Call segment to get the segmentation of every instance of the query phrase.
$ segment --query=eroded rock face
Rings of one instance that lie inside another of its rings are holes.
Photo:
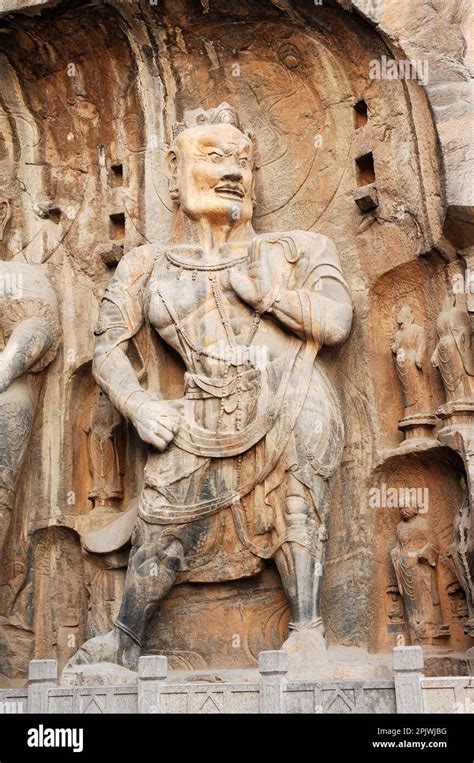
[[[51,296],[56,336],[12,381],[36,390],[18,465],[10,523],[0,562],[0,672],[6,681],[22,678],[32,657],[57,657],[63,667],[87,639],[105,637],[116,619],[141,648],[170,655],[172,668],[194,670],[253,667],[259,650],[281,647],[293,622],[291,652],[303,627],[325,622],[325,638],[305,633],[303,651],[309,655],[348,646],[382,654],[413,634],[413,617],[431,609],[422,580],[420,604],[410,604],[390,552],[400,543],[399,506],[403,490],[413,490],[420,518],[436,539],[436,562],[429,571],[436,627],[446,627],[434,647],[463,654],[471,644],[472,598],[472,300],[468,289],[470,260],[469,192],[460,160],[467,157],[465,113],[454,106],[445,83],[447,76],[464,88],[469,52],[461,41],[468,10],[441,11],[449,34],[437,35],[438,19],[424,2],[405,14],[393,2],[313,5],[302,2],[229,5],[225,0],[198,5],[179,3],[118,2],[71,9],[61,3],[3,3],[0,68],[6,102],[0,116],[0,159],[3,267],[36,274]],[[390,60],[428,62],[428,81],[399,65],[397,77],[385,77]],[[39,336],[31,315],[19,315],[25,338]],[[279,381],[293,368],[286,395],[278,397]],[[204,503],[214,509],[204,517],[195,510]],[[293,451],[279,440],[296,436]],[[299,356],[313,342],[314,357]],[[205,463],[206,479],[193,476]],[[287,354],[297,342],[293,367]],[[0,407],[0,431],[8,419]],[[8,313],[1,295],[2,322]]]

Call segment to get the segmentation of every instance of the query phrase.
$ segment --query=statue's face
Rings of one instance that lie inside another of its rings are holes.
[[[411,312],[408,308],[402,308],[398,316],[397,321],[401,329],[405,328],[413,322],[413,318]]]
[[[418,513],[418,508],[415,506],[411,506],[410,505],[406,506],[400,507],[400,514],[401,516],[405,521],[413,517]]]
[[[181,210],[191,219],[196,220],[205,217],[212,223],[220,225],[243,223],[251,220],[252,214],[253,168],[253,147],[251,142],[240,130],[229,124],[205,125],[186,130],[177,137],[174,146],[176,150],[174,159],[172,149],[170,155],[171,164],[175,163],[174,172]]]

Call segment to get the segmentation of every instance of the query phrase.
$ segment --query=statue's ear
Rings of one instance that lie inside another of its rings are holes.
[[[178,184],[177,180],[178,174],[178,157],[176,153],[173,149],[168,149],[165,159],[165,172],[168,179],[169,190],[172,200],[178,200],[179,196]]]
[[[254,168],[252,176],[251,191],[251,197],[252,205],[255,209],[256,203],[256,168]]]
[[[11,215],[11,209],[10,204],[8,200],[3,197],[0,201],[0,241],[3,240],[4,232]]]
[[[247,134],[253,142],[253,149],[254,153],[253,162],[252,183],[251,188],[251,197],[254,208],[256,204],[256,186],[257,172],[260,166],[260,158],[257,150],[255,147],[255,139],[253,135],[247,132]]]

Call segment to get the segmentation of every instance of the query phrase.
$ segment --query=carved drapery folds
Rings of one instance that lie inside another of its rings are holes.
[[[288,12],[272,3],[232,5],[219,0],[204,14],[199,3],[157,4],[140,1],[81,5],[80,24],[68,4],[57,3],[39,15],[2,18],[0,74],[5,85],[0,113],[0,177],[5,179],[0,215],[4,257],[0,273],[5,282],[24,278],[28,294],[0,299],[5,365],[0,364],[0,506],[9,523],[8,557],[0,553],[0,598],[7,627],[0,626],[0,672],[17,681],[32,656],[55,657],[59,632],[61,669],[85,639],[105,636],[118,617],[124,633],[148,651],[168,654],[174,665],[205,669],[255,667],[258,649],[281,647],[290,625],[290,645],[311,644],[314,665],[327,665],[328,653],[350,644],[386,655],[400,634],[441,651],[465,652],[472,627],[472,497],[474,493],[473,384],[470,330],[472,294],[454,293],[443,277],[446,259],[454,260],[449,276],[460,266],[452,245],[443,238],[445,170],[438,161],[436,128],[420,83],[367,77],[371,62],[387,54],[387,41],[358,17],[330,4]],[[380,541],[366,493],[381,463],[388,488],[403,470],[397,484],[433,489],[429,512],[399,523],[397,510],[386,506]],[[78,569],[68,600],[57,596],[50,569],[69,577]],[[218,238],[213,226],[224,208],[231,241]],[[211,242],[199,222],[207,203],[212,204]],[[146,580],[145,593],[123,583],[130,558],[135,583]],[[143,627],[143,610],[161,597],[162,605]],[[61,543],[68,547],[68,564],[55,566]],[[466,475],[467,500],[462,505],[458,477]],[[472,252],[463,234],[461,255],[472,262]],[[194,128],[206,136],[199,146],[188,137]],[[103,653],[116,658],[116,643],[107,643]],[[294,585],[298,569],[306,578],[305,585]],[[352,329],[348,316],[352,299],[356,310]]]
[[[122,479],[124,467],[123,462],[123,435],[121,438],[121,428],[122,420],[120,416],[103,393],[99,393],[91,410],[89,424],[84,428],[88,438],[89,469],[91,480],[88,496],[92,503],[95,511],[111,511],[116,510],[116,505],[123,497],[123,488]]]
[[[34,266],[13,261],[0,261],[0,327],[3,346],[0,355],[0,556],[5,543],[16,499],[18,484],[20,479],[40,393],[41,380],[34,378],[52,362],[57,352],[61,337],[56,296],[50,283],[42,271]]]
[[[467,634],[474,635],[474,354],[472,320],[468,307],[468,295],[470,288],[470,275],[458,260],[448,267],[448,274],[452,292],[445,300],[436,321],[437,343],[432,359],[433,365],[437,367],[442,379],[447,401],[437,409],[437,416],[442,420],[442,427],[438,433],[438,440],[459,454],[463,461],[466,473],[467,497],[460,508],[453,525],[454,548],[452,556],[460,583],[465,593],[469,615],[465,630]]]
[[[427,360],[426,337],[424,328],[416,323],[413,312],[409,305],[403,305],[397,317],[399,328],[395,335],[391,346],[403,395],[404,409],[404,416],[399,423],[399,429],[405,432],[406,439],[417,439],[429,435],[436,422],[434,415],[430,413],[431,403],[431,394],[426,369]]]
[[[397,542],[391,553],[399,590],[403,599],[409,634],[412,644],[433,644],[438,639],[447,638],[449,634],[449,625],[443,625],[437,577],[439,549],[437,539],[430,522],[420,514],[416,501],[407,501],[400,509],[402,519],[397,528]]]

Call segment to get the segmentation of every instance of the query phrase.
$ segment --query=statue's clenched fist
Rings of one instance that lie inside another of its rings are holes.
[[[177,433],[179,428],[180,417],[183,412],[184,404],[181,400],[171,401],[161,401],[151,400],[142,404],[139,408],[133,420],[134,425],[141,440],[151,445],[162,452],[169,444]]]

